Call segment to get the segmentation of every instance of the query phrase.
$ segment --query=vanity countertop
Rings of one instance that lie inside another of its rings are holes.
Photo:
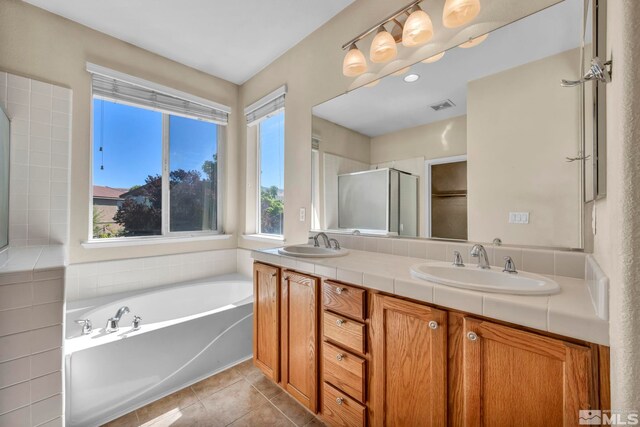
[[[281,255],[276,248],[252,251],[252,256],[255,260],[364,287],[449,308],[483,316],[602,345],[609,345],[609,322],[597,316],[587,284],[585,280],[562,276],[546,275],[558,283],[562,289],[559,293],[548,296],[528,296],[512,295],[465,290],[413,278],[410,273],[410,267],[415,264],[424,263],[426,259],[355,250],[350,249],[347,256],[336,258],[297,258]]]

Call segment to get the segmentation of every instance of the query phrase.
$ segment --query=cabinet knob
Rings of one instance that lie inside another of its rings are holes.
[[[346,321],[342,319],[337,319],[336,322],[337,326],[341,326],[346,323]]]
[[[428,324],[429,328],[433,329],[433,330],[437,329],[439,325],[438,322],[434,321],[429,321]]]
[[[346,288],[338,287],[336,287],[335,292],[340,295],[341,294],[346,291]]]
[[[338,405],[342,405],[344,402],[344,398],[340,397],[338,397],[337,399],[336,397],[336,402]]]
[[[277,273],[275,272],[271,274],[271,277],[276,277],[277,275]]]
[[[467,334],[467,338],[472,341],[476,341],[478,338],[477,334],[473,332],[468,332]]]
[[[344,354],[338,353],[336,356],[336,360],[338,361],[342,361],[344,358],[345,357]]]

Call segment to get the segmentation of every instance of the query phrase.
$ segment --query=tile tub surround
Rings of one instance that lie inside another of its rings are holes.
[[[68,207],[71,115],[71,90],[46,83],[7,73],[0,71],[0,102],[11,121],[10,148],[10,226],[9,233],[10,245],[16,247],[66,244],[68,240],[69,213]]]
[[[260,425],[302,427],[323,426],[320,421],[268,379],[254,366],[251,359],[237,365],[127,414],[107,424],[103,427],[176,426],[256,426]]]
[[[609,344],[609,325],[607,321],[599,317],[594,306],[587,283],[584,279],[572,277],[548,274],[561,286],[561,293],[548,296],[521,296],[465,290],[413,278],[410,273],[410,266],[426,261],[426,256],[419,258],[372,252],[351,249],[349,254],[343,257],[319,259],[308,258],[304,259],[282,256],[274,249],[266,249],[252,252],[252,256],[255,260],[327,278],[334,279],[388,293],[467,312],[595,343],[605,345]]]
[[[207,277],[235,273],[238,269],[238,255],[236,249],[197,252],[181,254],[78,264],[68,265],[66,273],[66,300],[71,301],[118,293],[150,288]],[[239,258],[243,261],[247,256]]]
[[[18,426],[63,425],[62,345],[63,341],[64,252],[62,247],[30,247],[26,248],[8,248],[4,264],[0,264],[0,426]]]

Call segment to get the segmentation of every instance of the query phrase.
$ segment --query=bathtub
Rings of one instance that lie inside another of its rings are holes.
[[[111,420],[249,358],[252,353],[252,313],[253,289],[251,280],[241,275],[228,275],[192,282],[188,282],[140,292],[133,292],[89,300],[71,302],[67,305],[65,346],[66,418],[68,426],[96,426]],[[107,321],[121,306],[127,306],[132,310],[121,318],[119,331],[107,335],[104,330]],[[74,323],[78,319],[90,319],[95,330],[89,335],[81,335],[81,327]],[[135,314],[142,318],[140,329],[133,331],[131,324]]]

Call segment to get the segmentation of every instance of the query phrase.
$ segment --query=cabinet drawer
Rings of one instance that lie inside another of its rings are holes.
[[[365,402],[365,360],[331,344],[325,342],[323,345],[323,352],[324,366],[323,379],[361,402]]]
[[[365,320],[365,297],[366,291],[361,289],[329,281],[323,282],[323,303],[324,307],[341,314],[362,320]]]
[[[323,320],[324,336],[329,339],[346,347],[362,354],[365,354],[365,325],[361,323],[327,311],[323,311]]]
[[[325,382],[323,385],[323,415],[332,426],[357,427],[365,427],[366,407],[357,402],[335,388]]]

